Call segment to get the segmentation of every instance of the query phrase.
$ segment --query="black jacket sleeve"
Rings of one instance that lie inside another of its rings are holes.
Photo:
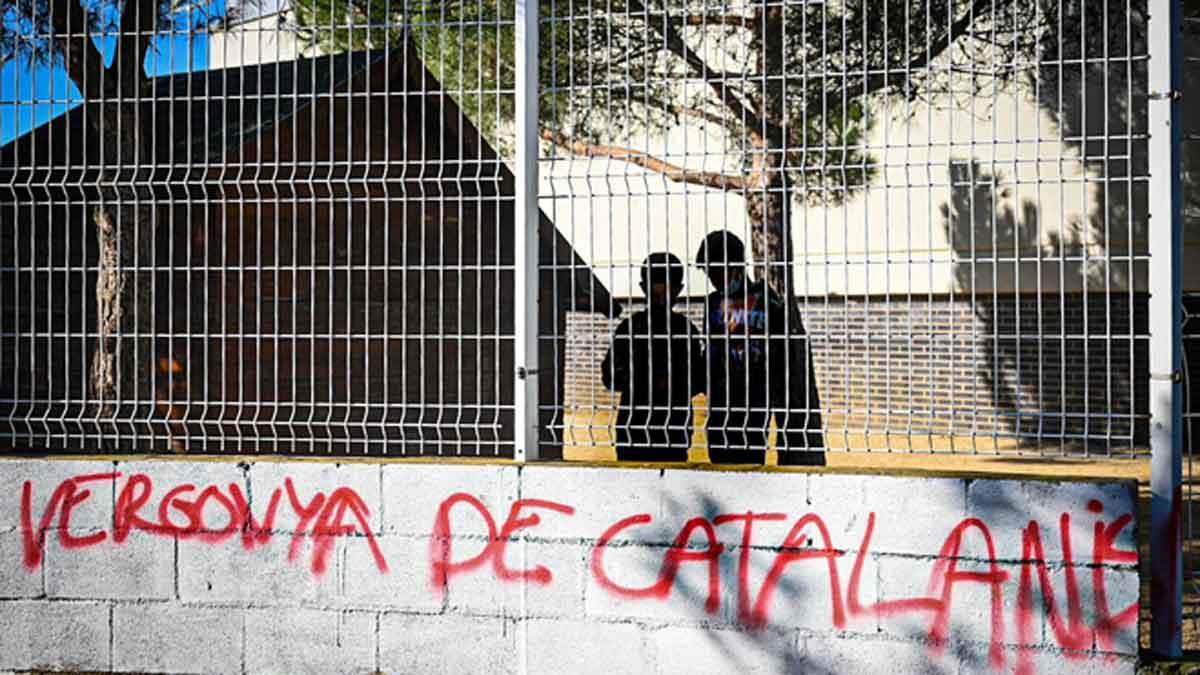
[[[705,342],[702,337],[703,333],[689,321],[690,337],[691,394],[699,394],[707,391],[707,378],[708,368]]]
[[[627,319],[620,323],[614,332],[612,341],[601,366],[602,370],[602,381],[605,387],[611,391],[624,392],[629,388],[631,352],[630,346],[629,321]]]

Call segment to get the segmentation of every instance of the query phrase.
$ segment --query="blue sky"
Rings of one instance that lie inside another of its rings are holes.
[[[30,63],[29,59],[17,56],[0,67],[0,145],[65,112],[79,103],[80,94],[61,66]],[[208,33],[187,31],[185,26],[179,26],[179,32],[164,34],[157,38],[146,59],[147,72],[154,75],[205,69],[208,63]],[[116,40],[110,37],[95,40],[105,57],[107,63],[110,59]],[[211,6],[218,13],[223,11],[224,0],[214,0]],[[9,23],[15,20],[11,12],[3,16],[2,20]]]

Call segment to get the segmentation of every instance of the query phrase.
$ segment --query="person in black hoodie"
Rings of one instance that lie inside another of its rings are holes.
[[[792,315],[792,309],[761,280],[752,282],[746,274],[744,244],[735,236],[723,231],[710,234],[700,245],[696,258],[716,290],[707,298],[705,322],[708,358],[708,395],[709,411],[706,428],[712,463],[764,463],[767,448],[770,416],[774,413],[777,430],[777,446],[780,465],[825,465],[820,405],[815,380],[809,366],[807,338],[800,317]]]
[[[686,461],[692,433],[691,397],[704,390],[705,360],[699,330],[684,316],[671,310],[683,289],[684,265],[675,255],[663,252],[648,255],[641,267],[641,286],[646,295],[648,306],[621,322],[614,333],[611,346],[602,364],[602,376],[605,387],[621,394],[616,423],[616,458],[625,461]]]

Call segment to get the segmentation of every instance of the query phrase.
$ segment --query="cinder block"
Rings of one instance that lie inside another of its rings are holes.
[[[864,521],[868,513],[875,513],[875,526],[869,549],[875,553],[893,553],[915,555],[927,555],[936,554],[949,534],[966,516],[966,483],[963,479],[943,478],[911,478],[871,476],[865,478],[866,497],[862,517]]]
[[[1020,658],[1031,666],[1030,672],[1039,673],[1070,673],[1074,675],[1130,675],[1138,671],[1138,661],[1136,656],[1121,656],[1047,648],[1043,649],[1012,650],[1006,654],[1006,666],[1011,670]],[[995,671],[977,665],[979,660],[972,660],[971,667],[964,667],[960,672],[967,673],[990,673]]]
[[[939,651],[932,647],[927,648],[930,657],[944,663],[958,663],[958,673],[983,673],[1015,672],[1015,656],[1018,650],[1013,648],[1001,649],[1003,662],[995,663],[991,660],[993,655],[990,644],[985,642],[960,642],[947,645]]]
[[[668,627],[653,632],[652,636],[659,673],[666,675],[677,673],[691,675],[737,673],[757,673],[770,674],[796,672],[799,658],[797,633],[791,632],[779,633],[771,630],[745,631],[676,627]]]
[[[215,495],[204,499],[199,526],[202,531],[216,532],[241,525],[231,510],[232,504],[229,486],[232,482],[244,493],[247,487],[243,470],[233,461],[192,462],[163,459],[119,463],[118,469],[122,474],[116,484],[117,499],[131,484],[131,478],[140,474],[150,479],[152,489],[149,497],[137,514],[149,522],[160,523],[160,514],[164,509],[168,525],[188,529],[196,526],[181,507],[196,501],[209,486],[215,489]],[[168,501],[167,496],[174,490],[178,490]]]
[[[29,598],[43,596],[43,569],[40,565],[36,568],[27,569],[24,564],[24,545],[22,533],[18,531],[0,532],[0,598]]]
[[[708,564],[704,560],[681,562],[668,598],[631,597],[605,587],[589,569],[587,573],[585,597],[587,615],[614,618],[636,617],[667,621],[677,620],[749,625],[761,620],[779,628],[802,628],[818,631],[846,628],[875,631],[878,625],[874,612],[852,615],[847,600],[857,553],[841,551],[834,559],[835,572],[831,573],[828,558],[820,555],[790,560],[776,548],[750,548],[743,567],[741,547],[727,547],[720,557],[719,611],[709,614],[706,605],[710,596]],[[627,589],[647,589],[657,581],[669,548],[633,544],[607,547],[603,557],[604,572],[611,583]],[[872,555],[863,560],[857,590],[859,602],[866,607],[877,601],[878,564]],[[809,536],[805,545],[818,550],[824,549],[811,524],[800,532]],[[764,583],[776,563],[781,567],[768,598],[764,596]],[[841,604],[844,627],[835,624],[835,600]],[[704,546],[703,537],[694,537],[691,543],[698,551]]]
[[[828,557],[819,556],[789,561],[774,551],[754,550],[750,555],[745,576],[749,597],[747,606],[750,610],[761,609],[761,613],[753,617],[777,629],[804,629],[819,633],[847,629],[871,632],[877,630],[878,622],[874,612],[852,615],[847,601],[852,573],[857,553],[846,553],[835,558],[836,580],[830,569]],[[864,559],[857,591],[859,602],[868,608],[877,598],[878,562],[871,556]],[[730,566],[730,573],[723,583],[728,593],[730,616],[735,617],[737,580]],[[781,564],[780,572],[768,602],[764,600],[764,583],[775,564]],[[842,626],[837,624],[838,606],[841,610]],[[810,546],[820,548],[819,544],[812,542]]]
[[[657,469],[622,469],[585,467],[525,466],[521,474],[521,497],[554,501],[572,507],[575,513],[570,516],[547,515],[537,527],[526,530],[527,536],[543,538],[568,538],[593,541],[621,519],[641,514],[650,514],[653,522],[625,529],[613,541],[631,541],[666,544],[672,542],[682,523],[663,517],[662,503],[663,491],[662,471]]]
[[[752,525],[753,545],[770,545],[782,541],[788,529],[797,518],[810,510],[807,501],[808,474],[679,470],[667,469],[663,477],[663,511],[665,520],[681,525],[690,518],[703,517],[713,521],[719,515],[744,515],[751,511],[757,514],[782,514],[784,519],[776,521],[759,520]],[[723,543],[730,546],[741,545],[744,528],[740,521],[716,527],[718,536]]]
[[[33,524],[39,524],[55,491],[67,480],[115,472],[117,468],[113,462],[97,461],[64,461],[47,459],[14,460],[6,459],[0,462],[0,530],[21,528],[21,510],[23,491],[26,481],[30,484],[30,517]],[[89,530],[106,529],[112,526],[113,479],[105,478],[98,480],[78,480],[75,487],[79,492],[88,491],[90,495],[71,509],[69,524],[72,529]],[[61,509],[52,516],[49,527],[56,528],[60,526]]]
[[[1085,636],[1083,648],[1100,650],[1136,656],[1138,652],[1138,626],[1137,611],[1133,610],[1123,625],[1114,626],[1113,631],[1103,639],[1094,629],[1099,623],[1096,591],[1092,568],[1076,566],[1074,571]],[[1070,648],[1077,645],[1070,644],[1072,628],[1069,619],[1071,614],[1068,604],[1068,588],[1066,568],[1051,565],[1048,570],[1057,609],[1059,630],[1055,630],[1055,622],[1046,613],[1043,605],[1042,586],[1035,572],[1033,579],[1034,589],[1033,602],[1035,615],[1042,619],[1045,625],[1042,645],[1050,649]],[[1140,585],[1137,570],[1125,568],[1104,570],[1103,578],[1110,622],[1124,610],[1139,603]],[[1059,636],[1060,630],[1068,633],[1065,640]]]
[[[517,493],[517,470],[516,466],[474,465],[438,465],[388,464],[382,466],[383,496],[383,528],[386,533],[416,536],[431,535],[439,508],[446,499],[457,493],[465,493],[480,501],[497,528],[501,526]],[[449,511],[452,534],[488,535],[485,518],[467,503],[460,503]]]
[[[623,673],[640,674],[655,671],[656,666],[654,649],[643,626],[631,623],[611,623],[568,621],[549,619],[530,619],[525,622],[529,673],[536,675],[557,673],[618,675]]]
[[[110,662],[109,643],[109,608],[104,604],[78,602],[20,601],[0,602],[0,623],[5,627],[0,633],[0,668],[23,671],[30,670],[69,670],[92,671],[108,670]]]
[[[949,646],[942,658],[948,662],[952,660],[958,663],[958,673],[986,675],[1003,672],[1063,673],[1097,675],[1111,675],[1136,672],[1137,656],[1119,656],[1099,654],[1093,651],[1066,650],[1050,648],[1009,647],[1002,651],[1002,662],[993,665],[989,645],[985,643],[960,643]]]
[[[805,511],[817,514],[825,525],[836,545],[847,549],[856,550],[862,539],[866,526],[868,510],[866,500],[867,489],[878,476],[826,473],[808,474],[808,490]],[[877,529],[881,514],[876,514]]]
[[[249,469],[249,499],[255,516],[261,523],[276,490],[279,496],[274,529],[291,532],[299,526],[300,518],[292,504],[285,486],[286,480],[290,479],[296,497],[304,507],[310,506],[318,493],[324,494],[326,502],[340,488],[347,488],[364,503],[368,511],[368,526],[376,533],[381,532],[383,507],[380,488],[381,466],[374,464],[360,463],[340,464],[332,462],[294,461],[290,462],[255,462]],[[359,526],[351,513],[347,512],[343,523]],[[306,525],[310,533],[315,523],[315,518]]]
[[[527,616],[550,616],[572,618],[581,618],[584,613],[584,586],[587,573],[588,547],[564,542],[511,541],[506,548],[505,560],[509,568],[515,571],[544,567],[552,574],[549,583],[542,584],[532,580],[502,580],[497,577],[490,562],[481,568],[453,576],[448,584],[447,605],[451,610],[467,613],[516,617]],[[522,615],[522,593],[526,615]]]
[[[329,569],[319,577],[312,572],[313,539],[302,538],[297,560],[289,562],[288,557],[292,536],[279,532],[265,544],[246,551],[239,537],[213,545],[195,539],[179,541],[179,597],[186,602],[241,603],[245,602],[268,603],[274,605],[297,605],[301,603],[325,603],[335,597],[338,585],[339,543],[335,544],[329,556]]]
[[[1065,513],[1069,518],[1069,532],[1073,559],[1076,564],[1089,564],[1093,562],[1094,524],[1100,521],[1110,524],[1125,515],[1131,516],[1129,524],[1119,532],[1115,544],[1121,550],[1137,551],[1136,526],[1136,487],[1131,483],[1068,482],[1029,480],[998,480],[983,479],[972,481],[968,489],[968,512],[988,525],[995,541],[998,557],[1016,560],[1023,557],[1023,532],[1032,520],[1038,524],[1045,560],[1052,562],[1063,561],[1062,518]],[[1099,503],[1103,510],[1099,513],[1092,512],[1088,506],[1093,502]]]
[[[167,599],[175,596],[175,562],[174,539],[136,531],[120,544],[113,543],[110,535],[99,544],[73,550],[64,548],[57,537],[48,537],[46,544],[45,583],[47,596],[59,598],[107,599]]]
[[[517,673],[519,664],[514,624],[503,619],[452,615],[427,616],[399,614],[385,614],[380,617],[379,646],[380,670],[391,673],[442,673],[449,675],[480,673]],[[558,651],[573,648],[568,641],[554,646]]]
[[[691,561],[681,562],[667,596],[632,596],[605,587],[589,567],[585,591],[585,608],[588,616],[615,619],[635,618],[669,622],[701,622],[717,624],[732,624],[736,622],[737,584],[736,579],[737,553],[723,553],[719,561],[718,608],[710,614],[707,605],[710,594],[710,568],[707,561]],[[623,589],[642,591],[649,589],[658,581],[669,547],[630,544],[605,548],[603,560],[604,573],[609,582]]]
[[[349,607],[367,607],[424,612],[437,612],[443,608],[442,594],[433,588],[431,580],[429,538],[383,535],[376,540],[388,566],[386,575],[378,569],[374,556],[363,538],[345,541],[344,569],[338,602]],[[468,542],[472,549],[483,546],[483,542]],[[463,555],[470,556],[470,550],[463,550]],[[471,574],[483,574],[487,570],[480,570]]]
[[[291,674],[306,673],[375,673],[376,614],[371,613],[346,612],[306,609],[270,610],[256,609],[246,611],[245,655],[247,672]]]
[[[949,622],[946,638],[953,642],[974,642],[987,645],[994,639],[1005,645],[1035,646],[1041,643],[1044,628],[1040,612],[1032,617],[1032,640],[1022,641],[1016,631],[1016,613],[1020,572],[1018,566],[998,562],[999,569],[1007,577],[1001,586],[1000,613],[1002,635],[994,634],[992,585],[964,579],[955,584],[950,597]],[[879,559],[879,598],[884,603],[919,598],[941,598],[941,588],[931,594],[930,584],[935,574],[936,560],[884,556]],[[934,611],[916,608],[891,612],[879,618],[882,631],[901,640],[926,640],[935,615]],[[958,560],[957,572],[989,572],[991,567],[983,561]],[[939,580],[946,570],[940,570]]]
[[[1110,614],[1116,615],[1123,610],[1138,604],[1140,596],[1140,579],[1136,569],[1112,570],[1105,570],[1106,591]],[[1097,645],[1100,649],[1130,656],[1137,656],[1139,650],[1138,635],[1138,610],[1133,610],[1131,620],[1115,628],[1112,645]]]
[[[173,603],[117,604],[113,611],[113,666],[115,670],[147,672],[231,673],[242,669],[244,611],[234,608],[209,608],[186,606]]]
[[[956,654],[949,650],[939,654],[932,653],[927,645],[919,642],[866,639],[852,634],[841,637],[827,636],[805,638],[798,672],[816,675],[840,675],[846,673],[882,674],[905,673],[920,673],[932,675],[950,675],[958,672],[959,664]]]
[[[631,596],[606,588],[590,569],[586,579],[585,594],[585,611],[588,616],[613,619],[646,618],[675,621],[699,620],[704,617],[704,599],[692,597],[697,590],[690,586],[691,574],[687,568],[700,565],[684,565],[679,574],[685,578],[679,584],[681,588],[672,588],[668,598]],[[657,582],[667,547],[638,544],[622,544],[604,548],[602,559],[603,571],[608,582],[623,589],[638,590],[648,589]],[[591,562],[591,551],[588,551],[589,566]]]

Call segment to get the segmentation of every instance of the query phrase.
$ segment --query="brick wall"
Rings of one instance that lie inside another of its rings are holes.
[[[895,477],[798,471],[750,472],[461,464],[206,461],[161,461],[0,460],[0,670],[105,670],[148,672],[485,672],[491,673],[900,672],[1130,672],[1136,664],[1138,597],[1135,483]],[[1023,550],[1025,540],[1041,541],[1044,568]],[[1054,593],[1056,609],[1049,611],[1041,593]]]
[[[827,433],[880,433],[1002,436],[1030,444],[1125,448],[1145,445],[1148,386],[1146,295],[1092,295],[1003,296],[978,298],[974,303],[962,298],[812,298],[801,301],[825,413]],[[600,383],[600,366],[616,322],[595,315],[577,314],[568,317],[566,392],[564,398],[566,408],[613,408],[616,399]],[[678,306],[700,326],[702,304],[693,300]]]

